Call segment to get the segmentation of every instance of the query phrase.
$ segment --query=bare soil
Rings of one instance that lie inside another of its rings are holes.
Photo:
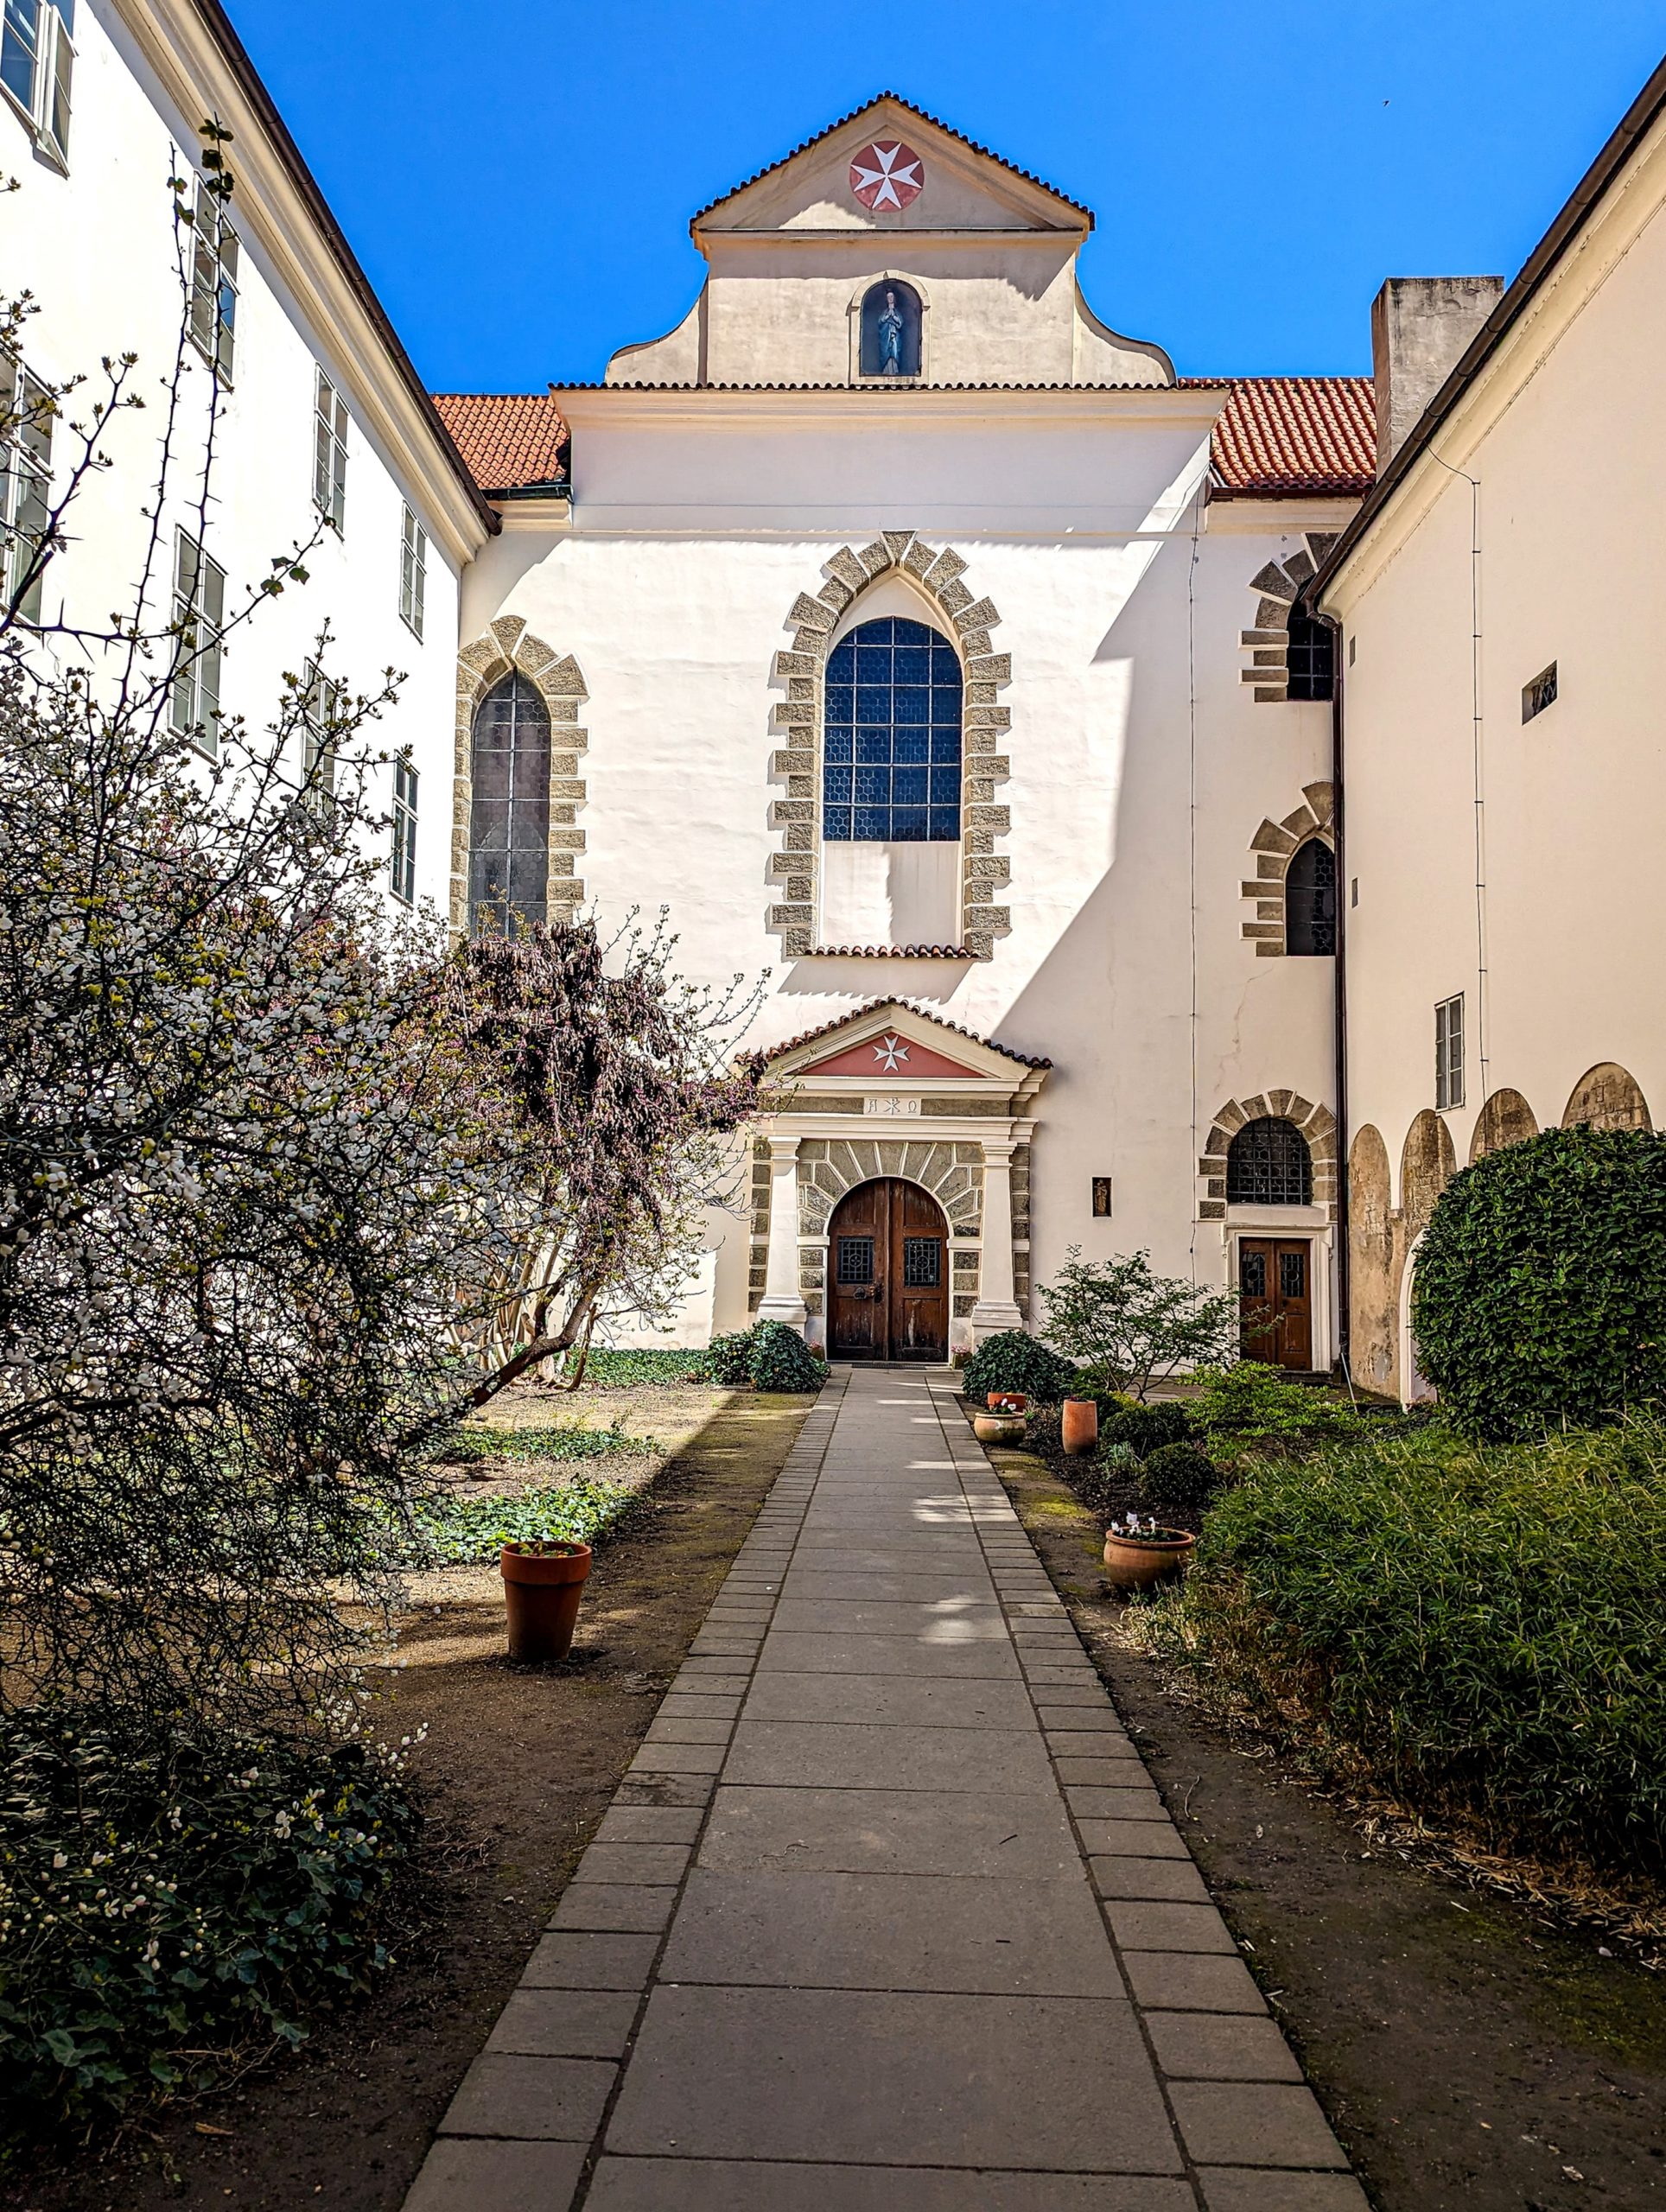
[[[1167,1692],[1152,1663],[1129,1648],[1120,1628],[1124,1608],[1102,1579],[1100,1522],[1041,1462],[1027,1453],[996,1452],[996,1465],[1123,1715],[1379,2212],[1587,2212],[1598,2205],[1639,2212],[1666,2206],[1666,1980],[1514,1904],[1453,1880],[1421,1859],[1371,1845],[1351,1815],[1257,1746],[1242,1744]]]
[[[396,1971],[372,1996],[321,2024],[298,2054],[275,2056],[213,2101],[169,2114],[155,2131],[0,2183],[6,2212],[291,2211],[316,2205],[338,2212],[397,2212],[447,2104],[513,1985],[799,1430],[812,1398],[675,1387],[569,1395],[531,1389],[492,1411],[497,1423],[613,1422],[660,1444],[655,1462],[630,1461],[631,1475],[657,1471],[639,1520],[596,1553],[572,1657],[559,1669],[512,1669],[505,1659],[501,1582],[491,1568],[455,1568],[420,1579],[401,1639],[405,1664],[392,1678],[381,1730],[394,1738],[427,1726],[413,1759],[430,1809],[429,1864],[412,1898]],[[611,1454],[577,1464],[616,1480],[626,1471]]]

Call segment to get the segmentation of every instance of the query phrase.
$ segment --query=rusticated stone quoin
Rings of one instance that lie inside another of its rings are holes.
[[[788,613],[792,644],[776,654],[773,676],[785,694],[772,709],[777,732],[788,741],[773,756],[773,773],[785,792],[771,804],[771,824],[782,836],[767,871],[773,882],[788,886],[787,896],[770,901],[768,926],[780,936],[784,956],[798,959],[815,952],[823,670],[837,623],[869,582],[899,569],[914,580],[936,609],[944,633],[958,640],[963,671],[963,710],[965,766],[963,790],[963,852],[982,864],[976,874],[969,863],[963,877],[960,942],[975,959],[993,958],[995,938],[1010,928],[1009,908],[986,902],[989,887],[1008,880],[1004,859],[994,868],[995,841],[1009,834],[1008,810],[993,803],[994,786],[1010,773],[1008,756],[995,750],[995,733],[1010,727],[1010,712],[995,702],[996,690],[1011,681],[1010,656],[991,652],[989,633],[1002,618],[988,597],[976,598],[963,581],[968,563],[951,549],[937,549],[910,531],[888,531],[860,550],[842,546],[823,564],[823,582],[815,596],[800,591]]]

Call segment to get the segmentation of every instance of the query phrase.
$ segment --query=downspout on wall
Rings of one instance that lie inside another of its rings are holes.
[[[1345,669],[1344,639],[1339,619],[1309,609],[1330,631],[1332,643],[1332,817],[1337,884],[1333,1038],[1338,1160],[1337,1286],[1337,1338],[1339,1360],[1351,1395],[1350,1128],[1348,1095],[1346,923],[1351,888],[1346,865],[1344,722]]]

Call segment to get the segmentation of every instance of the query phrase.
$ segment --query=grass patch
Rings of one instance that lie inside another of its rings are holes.
[[[1571,1433],[1530,1446],[1472,1446],[1440,1424],[1325,1449],[1304,1462],[1275,1457],[1251,1462],[1205,1521],[1196,1563],[1185,1585],[1136,1612],[1135,1639],[1189,1675],[1208,1700],[1269,1727],[1332,1777],[1478,1826],[1489,1840],[1659,1876],[1666,1867],[1666,1652],[1658,1627],[1666,1608],[1666,1425],[1642,1418],[1606,1431]]]

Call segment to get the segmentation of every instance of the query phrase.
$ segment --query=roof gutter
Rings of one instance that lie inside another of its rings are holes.
[[[195,10],[340,271],[363,308],[394,368],[487,535],[496,535],[501,526],[499,518],[474,480],[426,388],[219,0],[192,0]]]
[[[1446,423],[1452,416],[1583,228],[1636,148],[1666,107],[1666,63],[1664,60],[1655,71],[1471,344],[1393,457],[1301,594],[1300,603],[1313,610]]]

